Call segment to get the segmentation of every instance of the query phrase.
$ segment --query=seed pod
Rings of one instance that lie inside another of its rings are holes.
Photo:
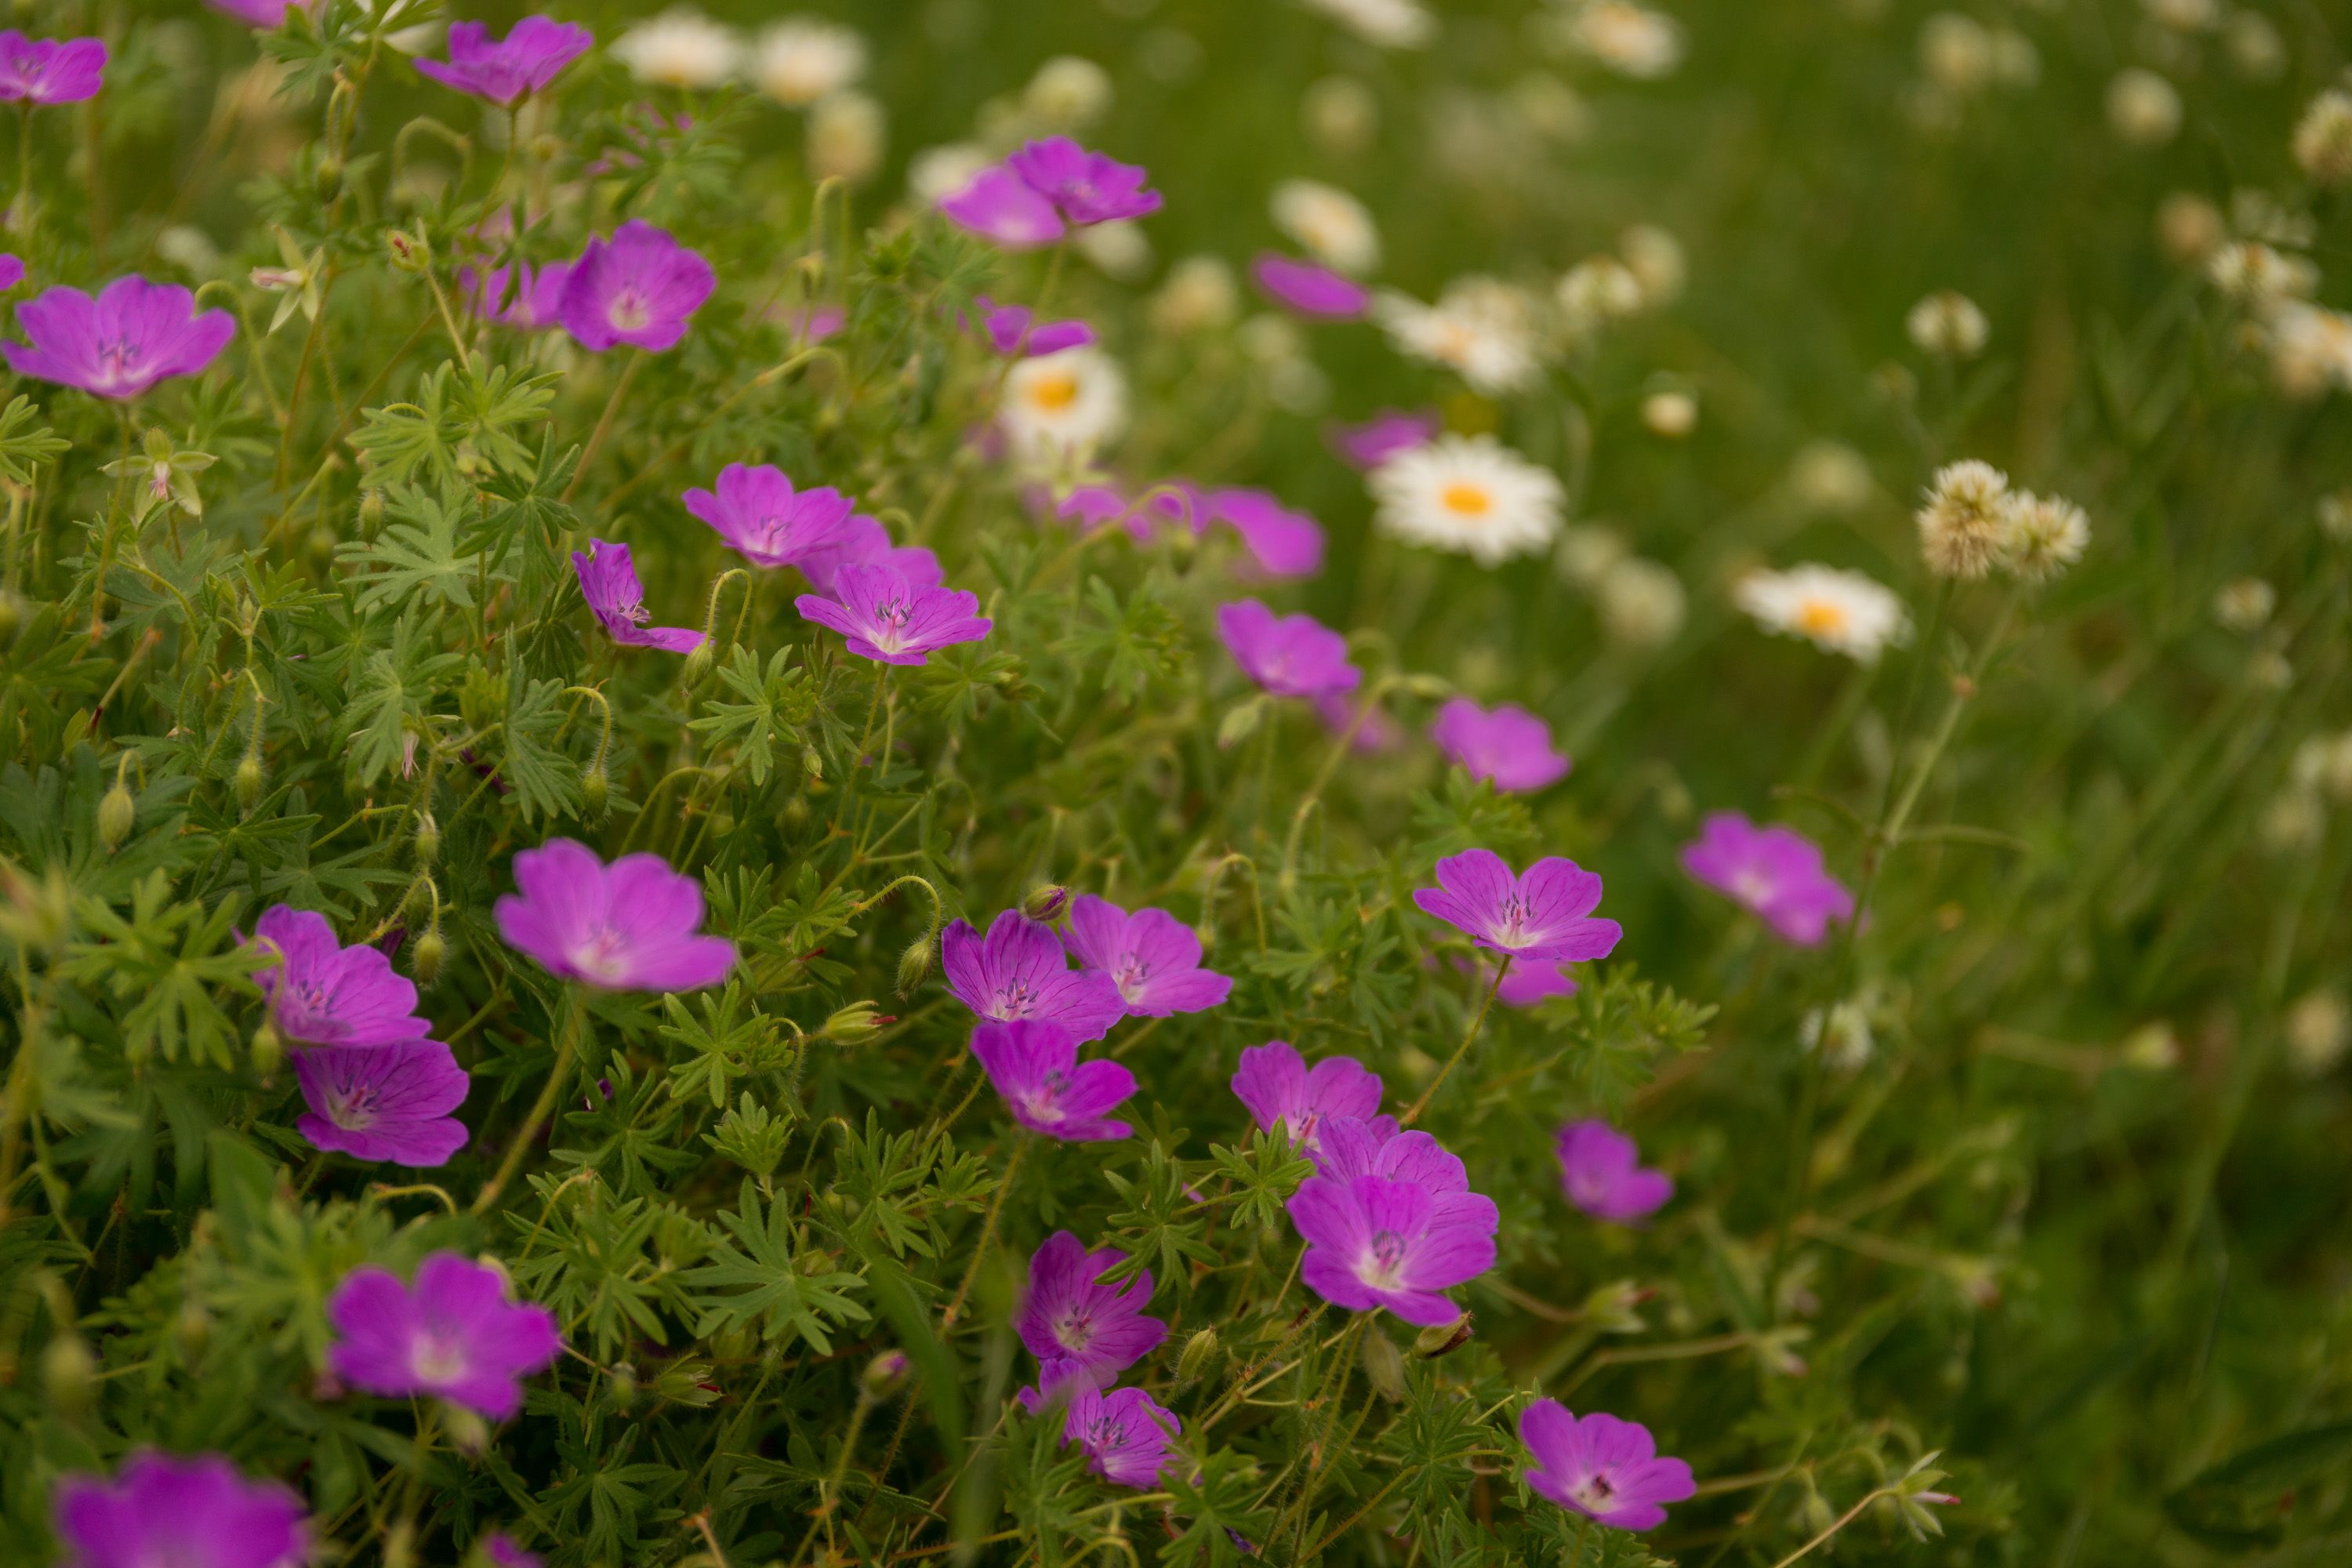
[[[96,1387],[98,1368],[94,1356],[81,1337],[69,1330],[53,1336],[43,1349],[40,1367],[44,1394],[52,1406],[69,1418],[78,1418],[87,1412]]]
[[[583,811],[589,818],[601,818],[606,810],[609,795],[609,778],[602,763],[593,765],[583,777],[581,793]]]
[[[1180,1381],[1188,1382],[1198,1379],[1213,1368],[1222,1354],[1221,1341],[1213,1329],[1204,1328],[1190,1336],[1179,1356],[1177,1373]]]
[[[697,686],[708,676],[715,661],[711,638],[706,636],[689,653],[681,668],[680,679],[683,686],[689,688]]]
[[[634,1365],[624,1361],[612,1368],[608,1384],[608,1394],[615,1410],[625,1412],[634,1406],[639,1389],[639,1383]]]
[[[1367,1378],[1377,1394],[1391,1403],[1402,1403],[1406,1394],[1405,1371],[1402,1357],[1394,1342],[1384,1333],[1376,1329],[1366,1333],[1361,1342],[1360,1358]]]
[[[414,838],[414,850],[419,865],[430,865],[436,862],[441,843],[441,835],[437,821],[433,813],[428,810],[420,813]]]
[[[898,994],[905,996],[923,982],[929,973],[934,956],[934,939],[928,933],[909,945],[901,957],[897,969],[897,988]]]
[[[282,1063],[284,1055],[283,1042],[271,1019],[266,1016],[254,1032],[250,1044],[250,1057],[257,1073],[265,1079],[273,1076]]]
[[[1436,1359],[1451,1352],[1473,1336],[1473,1315],[1465,1311],[1454,1324],[1438,1325],[1423,1329],[1416,1339],[1414,1349],[1416,1354],[1425,1359]]]
[[[411,947],[411,972],[419,984],[429,986],[436,980],[446,953],[446,945],[438,930],[437,923],[426,930]]]
[[[837,1011],[827,1019],[821,1031],[824,1036],[844,1045],[857,1045],[872,1040],[880,1033],[882,1026],[890,1021],[883,1016],[872,1003],[861,1001]]]
[[[233,792],[241,810],[249,813],[257,804],[262,793],[265,782],[264,767],[258,755],[249,752],[240,762],[233,776]]]
[[[119,776],[117,781],[102,798],[97,813],[97,825],[101,841],[110,852],[118,849],[134,829],[136,818],[136,802]]]
[[[383,523],[385,513],[385,500],[382,489],[371,488],[362,492],[359,507],[359,518],[363,528],[372,532]]]

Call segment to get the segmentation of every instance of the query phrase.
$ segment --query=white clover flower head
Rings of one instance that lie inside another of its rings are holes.
[[[736,73],[742,62],[743,47],[735,31],[690,8],[678,6],[625,30],[610,49],[640,81],[687,89],[709,89],[722,84]]]
[[[2296,301],[2278,306],[2267,323],[2273,376],[2282,391],[2292,398],[2307,401],[2333,390],[2352,390],[2352,315]]]
[[[1672,73],[1682,61],[1685,47],[1681,26],[1666,15],[1628,0],[1587,0],[1570,20],[1568,37],[1575,47],[1607,68],[1634,79],[1657,79]]]
[[[1564,322],[1572,335],[1586,335],[1607,324],[1640,314],[1650,298],[1639,276],[1629,265],[1613,257],[1597,256],[1576,263],[1560,278],[1555,292]]]
[[[1906,315],[1906,331],[1912,342],[1923,352],[1951,360],[1972,359],[1983,351],[1989,339],[1989,323],[1981,309],[1965,295],[1948,289],[1931,293],[1916,302]]]
[[[1591,114],[1589,105],[1570,86],[1547,70],[1533,70],[1517,79],[1509,89],[1510,104],[1528,129],[1550,141],[1568,144],[1583,139],[1591,128]]]
[[[2338,489],[2320,498],[2315,507],[2315,518],[2323,535],[2340,542],[2352,542],[2352,489]]]
[[[2329,797],[2337,805],[2352,805],[2352,731],[2308,737],[2298,745],[2290,765],[2289,777],[2295,788]]]
[[[806,108],[836,92],[851,87],[862,79],[867,65],[867,48],[864,37],[852,27],[822,19],[800,16],[783,19],[764,28],[754,44],[750,75],[760,90],[788,108]]]
[[[2284,72],[2289,58],[2286,45],[2276,26],[2259,11],[2246,8],[2234,11],[2224,25],[2224,46],[2232,64],[2241,76],[2253,81],[2271,81]]]
[[[1601,575],[1595,590],[1596,608],[1604,636],[1614,645],[1636,652],[1654,651],[1673,642],[1686,620],[1687,596],[1679,577],[1667,566],[1645,558],[1627,557],[1612,563]]]
[[[1486,566],[1548,549],[1559,532],[1565,491],[1555,474],[1525,459],[1490,437],[1446,435],[1392,457],[1371,473],[1368,483],[1377,504],[1375,525],[1404,542],[1465,554]]]
[[[1156,331],[1174,337],[1229,326],[1238,315],[1241,299],[1234,269],[1223,258],[1202,255],[1185,258],[1173,264],[1148,307],[1151,322]]]
[[[2280,791],[2265,807],[2261,824],[2261,834],[2264,846],[2275,854],[2302,854],[2316,848],[2326,836],[2327,824],[2326,808],[2314,792],[2291,788]]]
[[[1824,1061],[1841,1071],[1853,1071],[1868,1063],[1876,1050],[1869,1007],[1860,998],[1840,1001],[1827,1009],[1812,1008],[1804,1015],[1800,1026],[1800,1041],[1809,1049],[1822,1051]]]
[[[2039,83],[2042,72],[2042,60],[2037,47],[2026,35],[2013,27],[2002,26],[1991,29],[1990,36],[1992,56],[1992,78],[1999,86],[2014,89],[2028,89]]]
[[[1327,152],[1340,155],[1354,155],[1370,148],[1381,121],[1379,97],[1364,83],[1352,76],[1332,75],[1311,82],[1301,96],[1300,121],[1308,136]]]
[[[1668,231],[1652,224],[1632,226],[1620,237],[1619,254],[1624,265],[1640,285],[1645,307],[1660,309],[1679,298],[1686,283],[1687,265],[1683,245]]]
[[[1805,637],[1824,650],[1842,654],[1865,664],[1874,663],[1886,646],[1907,638],[1909,618],[1900,597],[1867,575],[1810,563],[1782,572],[1758,570],[1741,577],[1733,586],[1733,603],[1769,632]]]
[[[1418,0],[1302,0],[1305,6],[1346,26],[1368,42],[1385,48],[1422,48],[1434,38],[1438,27],[1435,18]]]
[[[2318,285],[2318,270],[2307,258],[2283,251],[2261,241],[2241,240],[2226,244],[2215,252],[2208,265],[2208,276],[2218,289],[2229,298],[2259,311],[2273,309],[2284,302],[2309,298]]]
[[[1086,458],[1123,431],[1129,416],[1126,380],[1117,362],[1096,347],[1085,346],[1018,360],[1006,371],[998,421],[1017,460],[1032,460],[1059,453]]]
[[[1612,568],[1631,554],[1630,542],[1617,530],[1595,523],[1581,523],[1563,529],[1554,556],[1555,570],[1564,581],[1594,592]]]
[[[2162,26],[2183,33],[2209,31],[2220,26],[2222,9],[2217,0],[2142,0],[2143,9],[2149,17]]]
[[[1917,42],[1917,54],[1922,73],[1933,86],[1955,97],[1969,97],[1985,89],[1993,78],[1996,63],[1992,36],[1975,18],[1961,13],[1946,11],[1930,14],[1921,24]]]
[[[2006,509],[2007,534],[2001,544],[2000,565],[2029,583],[2052,580],[2081,559],[2090,541],[2089,517],[2080,506],[2062,497],[2017,492]]]
[[[2352,1008],[2340,990],[2324,987],[2305,994],[2290,1006],[2283,1024],[2289,1061],[2302,1077],[2315,1079],[2328,1073],[2342,1060],[2352,1043]]]
[[[1082,131],[1097,124],[1112,107],[1116,86],[1109,73],[1100,64],[1076,55],[1055,56],[1042,64],[1024,90],[1023,101],[1025,111],[1043,127],[1064,132]]]
[[[2216,620],[2224,629],[2239,635],[2250,635],[2266,625],[2276,608],[2276,590],[2268,581],[2250,576],[2231,581],[2217,592],[2211,610]]]
[[[887,121],[881,103],[864,92],[845,90],[832,93],[815,103],[807,121],[807,153],[810,171],[819,178],[839,178],[852,184],[862,184],[880,171],[887,145]]]
[[[2318,94],[2306,108],[2293,133],[2291,147],[2296,163],[2315,184],[2330,189],[2352,182],[2352,91],[2333,86]]]
[[[964,187],[993,161],[985,149],[975,143],[959,142],[926,148],[910,155],[907,173],[908,195],[912,201],[927,208]]]
[[[1474,277],[1455,280],[1434,305],[1427,305],[1394,290],[1382,291],[1375,300],[1374,315],[1402,353],[1454,371],[1474,390],[1490,396],[1517,392],[1534,384],[1540,372],[1533,305],[1523,290],[1494,279]]]
[[[2155,229],[2161,247],[2174,260],[2191,265],[2208,262],[2227,238],[2227,224],[2218,205],[2195,193],[2178,192],[2167,195],[2158,208]]]
[[[2242,237],[2289,249],[2305,249],[2314,244],[2316,234],[2316,221],[2308,212],[2290,206],[2270,192],[2252,187],[2233,189],[2230,201],[2230,220],[2232,230]]]
[[[1653,434],[1665,439],[1684,439],[1693,433],[1698,421],[1699,406],[1696,398],[1686,392],[1676,390],[1664,390],[1647,395],[1640,407],[1644,426]]]
[[[1923,556],[1930,570],[1940,576],[1966,580],[1982,578],[2000,556],[2011,528],[2010,514],[2013,502],[2006,475],[1981,460],[1967,459],[1937,469],[1915,516]]]
[[[1361,275],[1378,268],[1381,253],[1380,235],[1368,208],[1351,194],[1323,182],[1290,178],[1276,184],[1269,197],[1269,213],[1276,226],[1322,263],[1339,271]]]
[[[2173,140],[2181,126],[2183,108],[2179,91],[2168,79],[2144,68],[2131,66],[2117,73],[2107,88],[2105,102],[2109,125],[2118,138],[2131,146],[2145,148],[2159,147]]]

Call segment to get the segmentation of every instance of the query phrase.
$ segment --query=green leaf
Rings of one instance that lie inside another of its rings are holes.
[[[734,1242],[719,1241],[710,1262],[686,1274],[688,1285],[742,1288],[727,1294],[702,1294],[696,1299],[703,1312],[695,1332],[701,1338],[732,1328],[758,1326],[765,1339],[787,1344],[796,1334],[820,1354],[831,1352],[828,1324],[866,1321],[870,1313],[846,1293],[865,1286],[859,1276],[828,1268],[824,1253],[798,1254],[787,1204],[776,1201],[763,1211],[754,1184],[747,1177],[742,1184],[738,1212],[721,1212],[717,1220]]]

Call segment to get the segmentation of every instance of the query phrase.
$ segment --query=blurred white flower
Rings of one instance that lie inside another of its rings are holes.
[[[1436,20],[1418,0],[1302,0],[1307,7],[1342,24],[1375,46],[1391,48],[1419,48],[1426,46],[1436,34]]]
[[[2158,206],[2156,229],[2161,247],[2173,260],[2191,264],[2206,262],[2227,237],[2226,223],[2218,205],[2193,193],[2177,192],[2168,195]]]
[[[1697,401],[1687,393],[1679,391],[1659,391],[1643,398],[1641,409],[1643,424],[1654,435],[1669,439],[1679,439],[1688,437],[1696,428],[1699,412]]]
[[[2000,565],[2024,580],[2037,582],[2051,580],[2081,559],[2091,537],[2088,517],[2082,508],[2065,498],[2018,492],[2006,510],[2006,531],[2000,546]]]
[[[2221,14],[2219,0],[2142,0],[2145,12],[2162,26],[2182,32],[2207,31],[2218,26]]]
[[[1425,305],[1396,291],[1383,291],[1376,300],[1374,314],[1403,353],[1452,369],[1473,389],[1485,395],[1506,395],[1533,385],[1539,374],[1532,303],[1521,289],[1491,279],[1472,277],[1455,280],[1434,305]]]
[[[1630,544],[1623,535],[1612,528],[1588,523],[1570,526],[1562,531],[1554,556],[1555,569],[1564,581],[1594,591],[1612,567],[1630,554]]]
[[[961,142],[931,147],[917,152],[909,158],[907,177],[908,197],[927,208],[963,187],[994,162],[984,149],[974,143]]]
[[[1129,411],[1125,377],[1115,361],[1094,347],[1081,347],[1016,361],[1006,374],[999,420],[1016,457],[1031,459],[1087,456],[1124,429]]]
[[[1330,76],[1310,82],[1301,98],[1301,124],[1309,137],[1327,152],[1344,156],[1358,154],[1369,148],[1377,132],[1380,116],[1378,98],[1367,85],[1349,76]]]
[[[1990,83],[1995,69],[1995,51],[1991,37],[1975,18],[1957,12],[1937,12],[1923,19],[1916,46],[1921,70],[1929,82],[1953,97],[1967,97],[1980,91]]]
[[[216,274],[222,263],[221,254],[217,247],[203,230],[191,226],[174,225],[163,229],[154,238],[154,248],[162,258],[200,278],[209,278]]]
[[[2145,68],[2136,67],[2125,68],[2111,80],[2105,98],[2106,113],[2112,131],[2127,144],[2156,148],[2170,142],[2179,131],[2183,110],[2179,93],[2167,79]]]
[[[1065,55],[1048,59],[1040,67],[1024,89],[1023,102],[1027,113],[1044,128],[1065,132],[1082,131],[1097,123],[1111,108],[1116,87],[1108,72],[1097,63],[1080,57]]]
[[[1843,654],[1864,664],[1874,663],[1887,645],[1902,641],[1907,634],[1908,617],[1900,597],[1867,575],[1809,563],[1783,572],[1758,570],[1741,578],[1733,587],[1734,604],[1770,632],[1805,637],[1824,650]]]
[[[844,89],[820,100],[810,113],[807,124],[808,162],[811,173],[819,178],[839,178],[853,184],[864,183],[880,170],[887,143],[887,123],[881,103],[865,93]]]
[[[1874,1054],[1875,1043],[1868,1008],[1859,1000],[1841,1001],[1826,1010],[1816,1008],[1808,1011],[1800,1022],[1800,1039],[1807,1048],[1821,1051],[1825,1061],[1840,1070],[1852,1071],[1866,1064]]]
[[[1171,268],[1164,282],[1148,305],[1152,326],[1165,334],[1179,335],[1231,325],[1239,312],[1240,296],[1234,270],[1222,258],[1204,255],[1182,258]]]
[[[1570,19],[1568,37],[1575,46],[1601,65],[1622,75],[1639,79],[1654,79],[1672,73],[1680,63],[1685,49],[1681,28],[1670,16],[1627,0],[1587,0]]]
[[[1672,642],[1683,626],[1686,614],[1686,595],[1679,579],[1671,569],[1654,561],[1629,556],[1613,563],[1601,574],[1594,591],[1597,613],[1605,637],[1619,647],[1638,651],[1653,651]]]
[[[1877,491],[1867,460],[1851,447],[1832,439],[1822,438],[1808,442],[1791,459],[1790,487],[1800,505],[1813,511],[1839,517],[1853,516],[1866,508]]]
[[[2302,303],[2281,305],[2268,322],[2273,372],[2282,390],[2291,397],[2309,400],[2332,390],[2352,390],[2352,315]]]
[[[1654,310],[1671,303],[1680,296],[1685,285],[1687,268],[1684,250],[1679,241],[1666,229],[1647,224],[1631,226],[1620,237],[1619,252],[1625,266],[1640,285],[1644,305]]]
[[[1906,335],[1919,350],[1946,359],[1971,359],[1982,352],[1989,339],[1989,324],[1980,308],[1966,296],[1952,290],[1939,290],[1920,300],[1906,316]]]
[[[2352,542],[2352,490],[2338,489],[2322,497],[2316,504],[2315,516],[2319,528],[2326,536],[2340,542]]]
[[[1324,264],[1343,272],[1360,275],[1378,268],[1381,253],[1380,237],[1368,208],[1352,195],[1335,186],[1307,179],[1286,179],[1275,186],[1269,197],[1269,212],[1276,226]]]
[[[2329,88],[2314,99],[2297,123],[2292,140],[2293,153],[2298,164],[2315,184],[2329,188],[2352,181],[2352,93],[2341,88]]]
[[[734,31],[688,7],[674,8],[627,29],[611,47],[610,53],[624,63],[638,79],[660,85],[690,89],[709,89],[721,84],[737,71],[742,59],[742,44]]]
[[[1922,554],[1930,570],[1937,575],[1963,580],[1983,578],[2000,556],[2011,525],[2010,514],[2013,502],[2006,475],[1981,460],[1966,459],[1937,469],[1915,515]]]
[[[1991,30],[1990,36],[1992,56],[1992,77],[1999,85],[2015,89],[2030,88],[2039,82],[2042,64],[2038,49],[2027,36],[2012,27],[2000,26]]]
[[[1650,301],[1650,293],[1634,269],[1613,257],[1599,256],[1578,262],[1564,273],[1555,290],[1565,325],[1572,335],[1586,335],[1609,323],[1638,314]]]
[[[1131,220],[1118,220],[1078,227],[1072,236],[1072,242],[1078,253],[1105,275],[1121,281],[1134,281],[1149,272],[1153,263],[1153,251],[1141,226]]]
[[[1556,475],[1526,460],[1488,436],[1444,436],[1394,456],[1372,472],[1368,482],[1377,503],[1376,524],[1406,542],[1467,554],[1486,566],[1546,549],[1559,531],[1564,494]]]
[[[2316,268],[2306,258],[2284,252],[2258,241],[2237,241],[2223,246],[2214,253],[2208,266],[2208,277],[2224,295],[2258,311],[2270,310],[2292,300],[2306,298],[2315,290],[2319,280]]]
[[[2260,578],[2247,577],[2230,582],[2217,592],[2211,609],[2217,622],[2225,629],[2243,636],[2258,630],[2268,622],[2276,606],[2276,591],[2269,583]]]
[[[2296,788],[2316,795],[2324,794],[2337,805],[2352,805],[2352,730],[2331,734],[2310,736],[2299,744],[2290,765],[2290,778]]]
[[[867,65],[867,47],[861,35],[848,26],[812,17],[791,17],[769,26],[758,36],[750,73],[759,89],[781,104],[803,109],[859,81]]]
[[[2289,1008],[2284,1023],[2288,1058],[2295,1069],[2306,1078],[2317,1078],[2331,1070],[2343,1058],[2352,1040],[2352,1011],[2341,991],[2326,988],[2306,994]]]
[[[2242,9],[2233,12],[2225,25],[2224,44],[2234,67],[2242,77],[2254,81],[2269,81],[2281,75],[2288,62],[2287,47],[2275,25],[2257,10]]]

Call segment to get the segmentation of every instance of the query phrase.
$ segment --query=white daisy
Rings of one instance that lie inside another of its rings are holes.
[[[1681,62],[1684,45],[1680,27],[1670,16],[1627,0],[1598,0],[1583,6],[1570,23],[1570,37],[1576,46],[1602,65],[1626,77],[1652,80],[1672,73]]]
[[[787,107],[804,108],[860,80],[867,64],[867,48],[862,35],[848,26],[813,17],[790,17],[768,26],[758,37],[751,68],[751,78],[762,92]]]
[[[1748,574],[1733,586],[1734,603],[1770,632],[1806,637],[1825,651],[1843,653],[1864,664],[1874,663],[1886,645],[1902,641],[1907,634],[1907,616],[1901,599],[1867,575],[1809,563],[1780,573],[1763,569]]]
[[[1406,542],[1468,554],[1486,566],[1547,549],[1560,531],[1564,491],[1555,475],[1528,462],[1487,436],[1448,436],[1394,456],[1371,474],[1369,484],[1378,505],[1377,524]]]
[[[1418,0],[1304,0],[1307,7],[1346,26],[1374,46],[1394,48],[1417,48],[1428,45],[1436,31],[1435,20]]]
[[[1268,202],[1275,225],[1325,264],[1344,272],[1364,274],[1378,267],[1381,253],[1380,236],[1369,211],[1361,202],[1345,190],[1313,180],[1289,179],[1276,185]]]
[[[1086,454],[1118,434],[1125,426],[1128,411],[1127,384],[1117,363],[1094,347],[1080,347],[1016,361],[1006,375],[999,420],[1017,458],[1031,459]]]
[[[1425,305],[1401,293],[1387,290],[1377,299],[1375,314],[1402,353],[1453,370],[1476,392],[1498,395],[1525,389],[1537,380],[1539,371],[1532,302],[1522,290],[1491,279],[1467,278],[1454,282],[1435,305]]]
[[[742,49],[736,33],[689,8],[676,8],[626,30],[610,49],[640,80],[679,88],[706,89],[720,85],[739,69]]]

